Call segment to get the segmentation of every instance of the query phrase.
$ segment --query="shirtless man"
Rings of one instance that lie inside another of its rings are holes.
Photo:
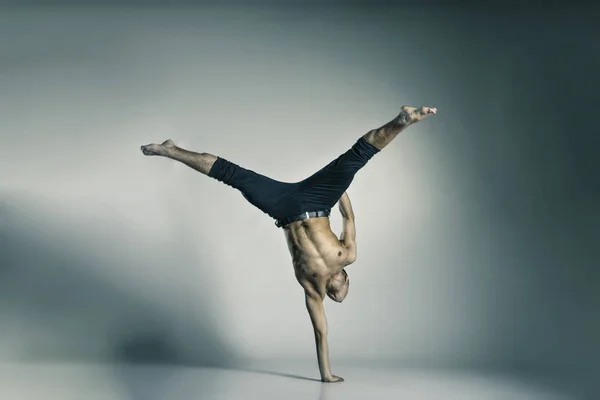
[[[402,131],[409,126],[436,112],[436,108],[403,106],[398,116],[388,123],[363,135],[348,151],[305,180],[294,183],[280,182],[239,166],[222,158],[206,153],[196,153],[178,147],[170,139],[160,144],[150,144],[141,147],[143,154],[164,156],[178,161],[204,174],[239,190],[249,202],[276,220],[275,226],[283,228],[291,256],[296,278],[305,291],[305,302],[314,330],[320,375],[323,382],[343,382],[342,378],[331,374],[327,338],[327,324],[323,306],[325,295],[337,302],[342,302],[347,295],[349,286],[348,276],[344,268],[354,262],[357,256],[356,243],[355,216],[346,190],[350,185],[356,173],[376,154],[387,145]],[[337,202],[343,219],[343,229],[339,239],[332,232],[329,219],[330,210]]]

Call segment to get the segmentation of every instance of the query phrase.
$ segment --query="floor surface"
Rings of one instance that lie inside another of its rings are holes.
[[[0,366],[0,398],[26,400],[32,399],[89,400],[99,399],[106,400],[179,400],[183,399],[210,400],[239,400],[253,399],[306,400],[431,399],[456,400],[461,399],[496,400],[571,400],[575,397],[542,380],[509,377],[502,374],[439,369],[371,368],[352,366],[338,366],[335,372],[345,378],[345,383],[323,384],[316,380],[315,365],[286,363],[288,364],[255,365],[244,369],[225,369],[201,367],[189,367],[63,364],[6,364]]]

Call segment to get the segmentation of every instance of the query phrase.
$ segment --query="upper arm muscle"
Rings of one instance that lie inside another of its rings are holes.
[[[349,264],[354,262],[356,258],[356,231],[354,221],[350,219],[345,218],[343,221],[343,230],[341,235],[340,240],[345,247],[348,251],[347,261]]]
[[[323,305],[322,298],[318,298],[320,297],[307,292],[306,292],[305,296],[306,306],[310,316],[315,332],[315,333],[323,335],[326,334],[327,328],[325,315]]]
[[[344,192],[339,201],[339,208],[343,218],[342,232],[340,238],[341,243],[347,248],[348,252],[347,263],[350,264],[356,260],[356,231],[354,219],[354,214],[348,194]]]

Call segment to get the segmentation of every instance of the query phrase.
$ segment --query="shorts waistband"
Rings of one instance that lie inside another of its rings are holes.
[[[275,224],[278,228],[283,227],[292,223],[298,221],[311,218],[324,217],[329,217],[331,210],[327,208],[326,210],[314,211],[308,211],[297,215],[276,220]]]

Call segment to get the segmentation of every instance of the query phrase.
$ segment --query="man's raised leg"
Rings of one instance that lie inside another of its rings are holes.
[[[177,147],[173,141],[168,140],[160,144],[149,144],[141,147],[142,153],[148,156],[155,155],[163,156],[180,162],[206,175],[240,191],[246,200],[265,213],[274,218],[282,218],[288,214],[289,203],[297,189],[294,184],[276,181],[270,178],[240,166],[222,158],[208,153],[197,153]]]
[[[389,144],[398,134],[409,126],[437,112],[437,108],[425,107],[418,108],[409,106],[402,106],[400,114],[393,120],[379,128],[373,130],[364,135],[363,138],[368,142],[380,150]]]
[[[208,175],[217,157],[208,153],[198,153],[190,151],[177,147],[173,141],[169,139],[161,144],[150,144],[140,147],[144,155],[157,155],[167,157],[179,161],[188,166],[206,175]]]

